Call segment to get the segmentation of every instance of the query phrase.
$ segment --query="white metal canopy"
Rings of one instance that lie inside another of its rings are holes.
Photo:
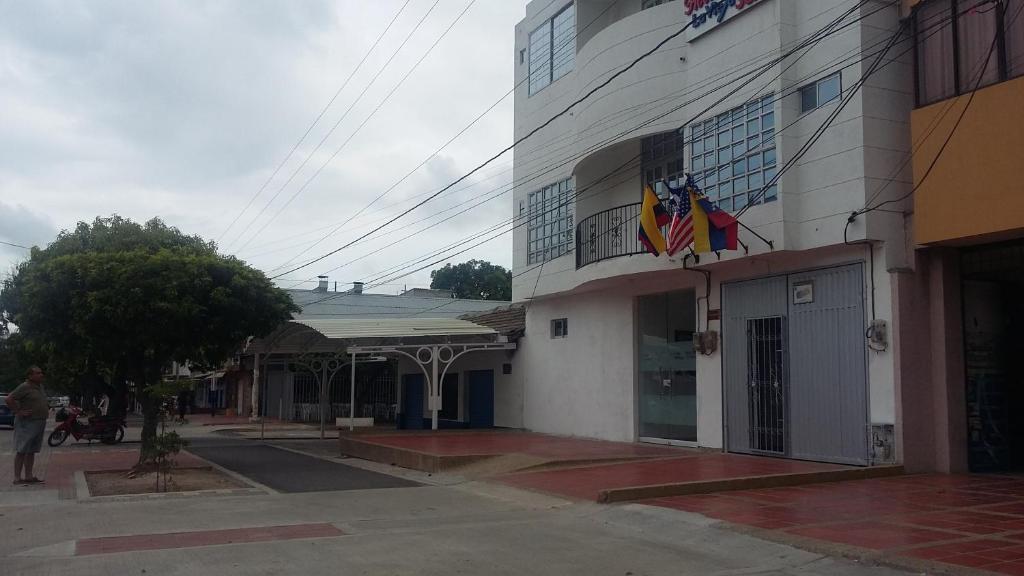
[[[297,319],[290,321],[314,330],[329,339],[355,340],[369,338],[393,338],[435,336],[487,335],[498,333],[494,329],[463,320],[444,318],[412,318],[378,319],[355,318],[349,319],[331,318],[327,319]]]
[[[250,343],[250,351],[265,358],[272,354],[289,353],[305,356],[321,356],[309,359],[311,369],[320,383],[321,433],[323,438],[326,425],[323,406],[326,401],[325,392],[336,372],[345,365],[351,369],[353,384],[350,389],[350,429],[354,428],[355,369],[361,354],[369,362],[372,357],[387,354],[402,355],[415,361],[424,373],[434,430],[438,425],[438,414],[441,408],[441,383],[447,370],[456,359],[470,352],[494,350],[514,350],[516,345],[492,328],[464,320],[448,318],[303,318],[291,320],[270,336]],[[347,362],[340,359],[342,355],[350,356]]]

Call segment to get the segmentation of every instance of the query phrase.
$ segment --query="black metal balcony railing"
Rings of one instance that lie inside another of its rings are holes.
[[[633,203],[612,208],[589,216],[578,223],[576,231],[576,269],[607,259],[645,253],[645,249],[639,240],[636,233],[642,203]]]

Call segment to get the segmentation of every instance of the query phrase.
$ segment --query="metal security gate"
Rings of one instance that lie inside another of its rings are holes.
[[[867,321],[864,311],[863,265],[855,264],[722,285],[724,402],[726,447],[731,452],[785,456],[800,459],[862,465],[868,464],[869,440],[867,353],[864,335]]]
[[[749,391],[750,446],[753,451],[782,455],[786,454],[786,388],[785,376],[784,319],[779,316],[747,320],[747,352]]]

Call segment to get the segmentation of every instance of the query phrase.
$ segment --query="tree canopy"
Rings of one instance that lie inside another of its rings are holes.
[[[7,319],[17,325],[28,349],[45,354],[50,363],[79,367],[80,375],[98,365],[135,383],[138,390],[159,383],[164,368],[174,360],[212,367],[223,363],[243,345],[249,336],[266,336],[297,310],[286,292],[273,286],[263,273],[232,257],[219,254],[214,243],[183,233],[155,218],[142,225],[118,216],[78,224],[74,230],[62,232],[46,249],[33,248],[29,260],[22,262],[0,292],[0,309]],[[155,433],[158,398],[148,405],[142,397],[146,421],[143,432],[144,447]]]
[[[431,271],[431,289],[450,289],[457,298],[507,301],[512,299],[511,277],[511,272],[503,267],[481,260],[471,260],[457,265],[447,264],[441,269]]]

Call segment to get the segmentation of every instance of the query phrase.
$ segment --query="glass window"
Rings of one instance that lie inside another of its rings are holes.
[[[575,38],[575,4],[569,3],[551,19],[546,21],[533,31],[529,37],[529,95],[535,94],[569,72],[574,68],[576,51]]]
[[[841,75],[837,72],[827,77],[800,88],[801,108],[801,113],[806,113],[819,107],[840,97],[841,93]]]
[[[528,264],[540,263],[562,255],[572,250],[572,244],[574,240],[574,220],[573,179],[570,178],[545,187],[529,194],[527,203],[530,209],[527,226],[529,242],[528,251]]]
[[[552,58],[552,81],[559,79],[574,68],[576,51],[575,36],[575,4],[569,4],[552,19],[552,39],[553,43]]]
[[[645,10],[666,3],[672,0],[642,0],[641,10]]]
[[[551,80],[551,22],[547,21],[530,34],[529,43],[530,47],[529,72],[529,94],[535,94],[550,84]]]
[[[725,210],[739,209],[750,203],[758,203],[777,198],[777,188],[765,190],[762,198],[762,187],[770,178],[767,168],[775,172],[774,109],[774,95],[768,95],[718,115],[714,119],[695,124],[707,133],[708,127],[714,127],[718,146],[717,150],[707,145],[707,139],[699,146],[691,146],[689,151],[691,170],[696,173],[700,170],[704,170],[702,178],[697,181],[704,189],[709,198],[716,199],[720,207]]]
[[[976,88],[1013,78],[1024,72],[1024,19],[1020,18],[1021,0],[1006,0],[998,2],[975,0],[928,0],[917,4],[913,12],[917,100],[917,105],[922,106],[972,91]]]
[[[672,182],[681,181],[685,174],[684,149],[685,131],[680,130],[657,134],[644,138],[642,142],[642,149],[651,149],[652,153],[644,156],[641,167],[645,184],[650,184],[657,194],[663,198],[668,198],[668,192],[664,187],[661,180]],[[705,163],[714,166],[714,154],[702,154],[698,153],[692,159],[696,167],[695,172],[701,170]]]
[[[678,291],[639,297],[637,303],[637,348],[638,358],[639,432],[640,437],[690,441],[697,441],[696,355],[692,339],[697,327],[695,291]]]

